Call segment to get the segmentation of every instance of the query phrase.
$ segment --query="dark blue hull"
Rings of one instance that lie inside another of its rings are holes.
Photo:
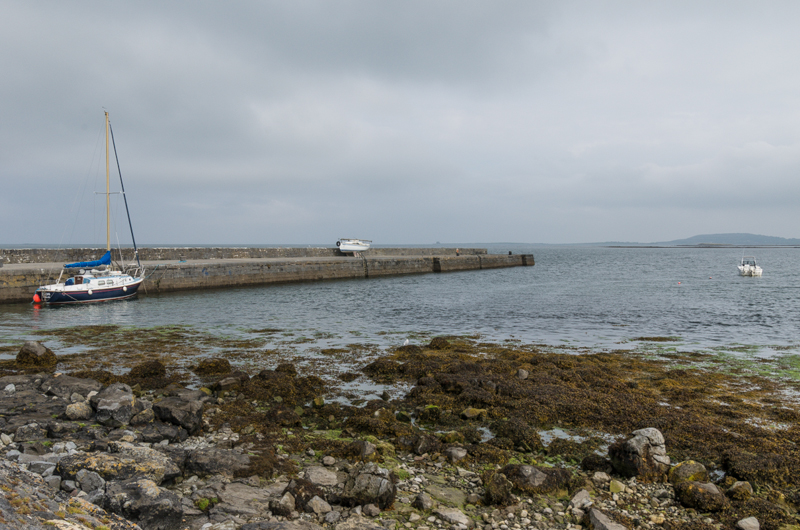
[[[109,301],[125,299],[135,296],[142,282],[141,280],[132,284],[104,289],[94,289],[90,291],[69,291],[37,289],[36,293],[39,294],[42,303],[51,304],[63,304],[86,303]]]

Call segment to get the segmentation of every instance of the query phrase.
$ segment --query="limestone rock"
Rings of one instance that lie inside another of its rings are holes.
[[[589,519],[592,526],[593,530],[627,530],[625,526],[615,522],[604,513],[596,508],[592,508],[589,512]]]
[[[94,413],[92,407],[86,402],[79,402],[75,403],[72,403],[66,407],[65,415],[71,420],[75,421],[91,419]]]
[[[178,397],[168,397],[153,405],[153,410],[156,416],[160,420],[178,425],[186,429],[190,435],[196,434],[202,428],[202,421],[203,405],[199,400],[187,401]]]
[[[670,461],[666,453],[664,438],[660,431],[654,428],[639,429],[633,432],[633,437],[625,441],[618,441],[610,446],[608,452],[614,468],[621,475],[631,477],[635,476],[647,480],[655,480],[662,476],[669,468]]]
[[[293,521],[285,521],[277,522],[263,521],[252,523],[248,523],[242,526],[240,530],[323,530],[320,526],[310,522],[298,519]]]
[[[294,497],[290,492],[285,492],[277,503],[270,503],[271,510],[277,515],[288,516],[291,512],[296,510],[296,505]]]
[[[107,485],[104,506],[107,510],[122,516],[149,530],[176,530],[183,528],[182,524],[183,510],[180,500],[177,495],[165,489],[159,488],[153,481],[146,479],[138,479],[121,482],[112,482]]]
[[[314,466],[305,469],[305,478],[315,485],[324,486],[336,486],[339,482],[336,473],[321,467]]]
[[[375,504],[383,510],[387,509],[392,506],[396,493],[393,477],[387,469],[380,467],[373,463],[369,463],[353,471],[346,483],[342,495],[342,504],[353,506],[369,504]]]
[[[238,482],[232,482],[227,484],[218,492],[217,496],[220,501],[215,507],[216,510],[232,515],[252,517],[263,513],[269,509],[270,497],[270,492],[265,489]]]
[[[434,510],[434,514],[446,522],[457,525],[464,525],[470,528],[474,526],[474,521],[467,516],[457,508],[445,507],[441,507]]]
[[[75,402],[72,397],[78,395],[80,401],[87,400],[91,392],[100,392],[104,386],[101,383],[95,380],[87,378],[79,378],[66,375],[60,375],[46,378],[42,383],[39,390],[49,396],[55,396]]]
[[[37,341],[26,341],[16,357],[16,362],[21,365],[35,367],[55,367],[58,361],[56,355],[50,350]]]
[[[191,452],[187,455],[185,465],[187,474],[196,474],[202,476],[221,474],[229,476],[233,476],[239,471],[244,471],[250,466],[250,459],[248,455],[234,452],[230,450],[214,448],[208,448],[206,449],[199,449]]]
[[[570,501],[570,505],[574,508],[584,510],[592,505],[593,501],[591,499],[589,491],[582,489],[574,495]]]
[[[131,387],[123,383],[114,383],[104,389],[99,393],[91,398],[90,402],[96,411],[96,421],[101,424],[111,427],[118,427],[129,424],[131,418],[142,410],[141,405],[137,405],[137,401],[132,391]]]
[[[139,434],[142,442],[153,443],[158,443],[167,440],[171,443],[185,441],[188,437],[188,432],[181,427],[156,420],[152,420],[139,429]],[[146,414],[153,411],[147,410],[131,418],[132,425],[139,425],[139,420],[143,420],[147,418]]]
[[[412,504],[412,506],[420,510],[425,511],[430,511],[434,506],[434,502],[432,498],[428,494],[423,492],[417,495]]]
[[[355,516],[351,515],[347,520],[335,526],[335,530],[386,530],[384,527],[369,519],[359,516]]]
[[[756,517],[748,517],[741,520],[736,523],[736,528],[739,530],[760,530],[760,523]]]
[[[444,454],[451,463],[455,463],[465,458],[468,454],[467,450],[462,447],[450,447],[444,450]]]
[[[89,493],[105,487],[106,481],[97,473],[93,471],[89,471],[85,469],[81,469],[76,475],[76,483],[82,491]]]
[[[332,510],[330,505],[323,499],[318,496],[315,496],[311,499],[310,499],[306,505],[306,510],[314,513],[318,515],[326,514]]]
[[[33,423],[24,425],[17,428],[14,438],[14,442],[33,441],[41,440],[47,438],[47,430],[46,425],[42,425],[37,423]]]
[[[141,456],[137,459],[137,455],[115,455],[101,452],[89,453],[78,452],[74,454],[63,457],[56,466],[56,474],[67,480],[75,480],[79,471],[84,469],[95,472],[106,481],[122,481],[137,478],[147,478],[159,484],[165,480],[170,480],[180,475],[180,471],[171,460],[164,456],[160,459],[156,459],[155,455]]]

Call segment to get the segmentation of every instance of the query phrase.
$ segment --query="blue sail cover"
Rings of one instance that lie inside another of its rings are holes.
[[[104,265],[109,265],[111,262],[111,254],[108,250],[99,260],[84,262],[80,262],[69,264],[65,264],[63,268],[90,268],[99,266]]]

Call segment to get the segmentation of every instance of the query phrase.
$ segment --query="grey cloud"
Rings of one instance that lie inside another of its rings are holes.
[[[761,5],[733,2],[638,4],[626,2],[262,2],[78,3],[5,1],[0,22],[0,63],[5,79],[0,86],[0,243],[55,242],[65,216],[76,218],[83,233],[93,233],[94,217],[69,212],[76,191],[95,189],[98,140],[104,106],[110,110],[139,239],[151,243],[320,243],[348,234],[387,243],[494,240],[569,242],[600,240],[668,240],[700,233],[753,232],[797,238],[788,224],[800,194],[796,97],[800,84],[800,35],[793,26],[800,7],[788,1]],[[737,213],[748,206],[759,215],[754,226],[742,222]]]

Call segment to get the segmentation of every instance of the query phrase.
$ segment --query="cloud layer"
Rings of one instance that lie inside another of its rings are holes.
[[[652,241],[676,239],[700,233],[749,232],[797,238],[795,206],[800,195],[800,115],[800,34],[794,28],[800,6],[792,2],[753,3],[507,2],[199,2],[79,3],[2,1],[0,66],[5,80],[0,85],[0,244],[45,243],[71,244],[104,241],[102,201],[92,194],[103,187],[102,108],[110,111],[138,240],[145,244],[332,244],[339,237],[364,237],[385,244],[496,241],[568,243],[613,240]]]

